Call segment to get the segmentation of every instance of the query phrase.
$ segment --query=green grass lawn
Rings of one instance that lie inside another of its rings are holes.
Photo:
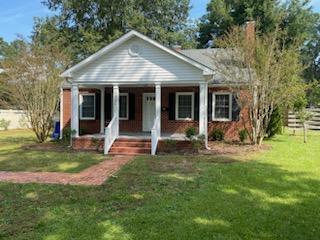
[[[36,172],[40,171],[61,172],[67,172],[72,173],[79,172],[105,159],[104,155],[91,152],[84,153],[72,151],[66,147],[61,149],[61,145],[59,151],[54,151],[32,150],[32,146],[30,149],[25,149],[25,145],[35,144],[35,138],[33,132],[26,130],[11,130],[9,131],[0,131],[0,171],[31,171]]]
[[[202,239],[320,239],[320,134],[311,134],[308,144],[303,144],[302,136],[281,135],[266,143],[272,145],[272,150],[250,156],[231,156],[227,157],[207,156],[179,156],[139,157],[120,171],[116,177],[97,187],[60,186],[56,185],[26,184],[25,185],[0,183],[0,239],[69,240],[94,240],[111,239],[120,240],[137,239],[158,240],[171,239],[175,240]],[[233,160],[237,162],[222,164],[224,160]],[[249,161],[236,161],[245,157]]]

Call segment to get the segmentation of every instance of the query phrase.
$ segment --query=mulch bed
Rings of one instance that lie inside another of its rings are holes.
[[[260,145],[262,146],[253,145],[245,143],[229,142],[224,142],[210,141],[208,144],[210,148],[210,150],[201,150],[200,153],[203,154],[211,154],[220,155],[231,154],[235,155],[239,154],[257,152],[261,151],[270,150],[272,146],[265,144]]]

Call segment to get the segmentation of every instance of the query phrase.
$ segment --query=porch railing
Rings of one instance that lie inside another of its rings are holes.
[[[158,146],[158,142],[160,138],[160,120],[157,116],[154,121],[154,123],[151,132],[151,154],[154,155],[156,154],[157,146]]]
[[[117,117],[113,117],[109,124],[108,125],[105,129],[104,149],[104,154],[108,154],[111,147],[116,139],[118,138],[119,134],[119,127],[117,119]]]

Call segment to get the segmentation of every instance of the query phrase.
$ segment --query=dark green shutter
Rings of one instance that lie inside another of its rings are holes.
[[[212,92],[208,92],[208,121],[212,121],[212,110],[213,112],[212,105]]]
[[[129,93],[129,120],[135,120],[135,94],[133,93]]]
[[[112,116],[112,94],[110,93],[106,93],[105,96],[105,119],[107,120],[111,120]]]
[[[195,92],[194,97],[194,120],[197,121],[199,120],[199,92]]]
[[[175,120],[175,95],[177,94],[173,93],[169,93],[169,107],[168,105],[169,109],[169,120]]]
[[[100,92],[96,92],[95,95],[95,117],[96,119],[100,119],[101,113],[101,96]]]
[[[239,121],[240,119],[240,110],[241,110],[236,99],[235,95],[232,95],[232,121]]]

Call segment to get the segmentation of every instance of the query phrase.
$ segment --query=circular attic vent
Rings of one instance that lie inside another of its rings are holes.
[[[142,50],[140,46],[137,44],[132,44],[129,48],[129,53],[132,57],[136,57],[140,55]]]

